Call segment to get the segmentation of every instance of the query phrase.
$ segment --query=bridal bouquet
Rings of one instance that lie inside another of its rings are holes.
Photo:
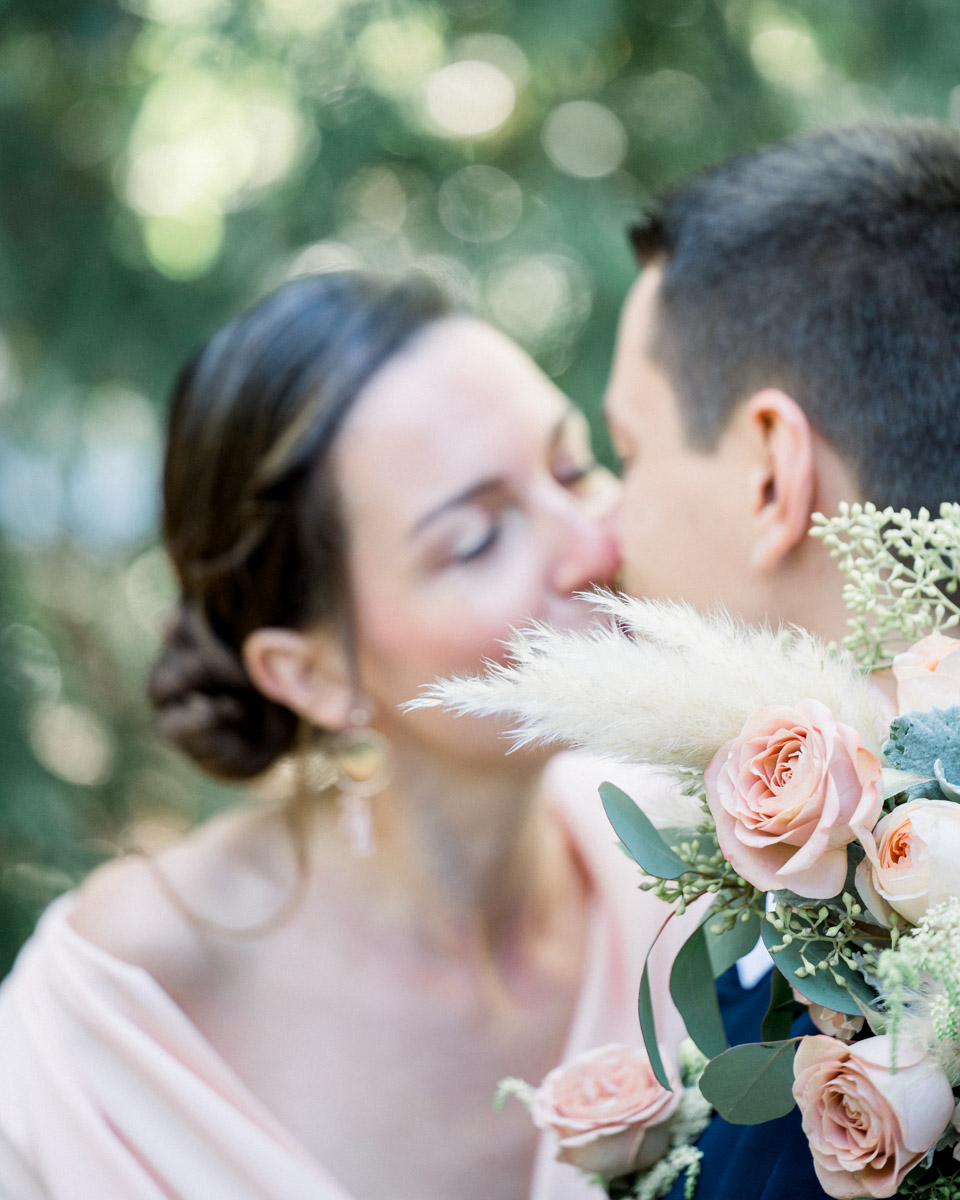
[[[960,1193],[960,684],[960,642],[944,632],[960,624],[960,505],[951,504],[936,517],[851,504],[832,520],[818,516],[814,528],[844,570],[851,631],[843,648],[829,648],[803,629],[750,629],[722,613],[702,617],[687,606],[597,594],[593,603],[613,620],[585,634],[536,627],[514,637],[510,660],[481,678],[441,682],[424,700],[475,714],[512,713],[519,741],[561,741],[624,760],[672,767],[696,809],[693,823],[658,829],[639,803],[608,783],[600,789],[605,810],[624,848],[646,873],[643,882],[679,914],[693,904],[702,918],[675,958],[669,980],[642,978],[638,1009],[651,1072],[666,1096],[677,1087],[661,1059],[653,1016],[652,990],[667,987],[705,1061],[699,1091],[729,1122],[751,1124],[779,1117],[798,1104],[821,1186],[836,1198],[907,1196],[920,1200],[954,1200]],[[775,964],[760,1042],[732,1047],[727,1044],[713,981],[760,940]],[[896,712],[869,676],[890,667],[896,683]],[[806,1011],[819,1034],[794,1036],[794,1019]]]

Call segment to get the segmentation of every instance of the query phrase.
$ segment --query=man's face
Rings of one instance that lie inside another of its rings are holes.
[[[624,589],[637,596],[685,600],[702,609],[720,602],[751,620],[763,617],[751,590],[749,516],[755,504],[756,473],[744,453],[736,415],[714,449],[704,453],[688,446],[672,382],[648,353],[662,271],[657,266],[646,267],[630,294],[623,312],[605,406],[615,448],[621,460],[624,488],[619,519]]]

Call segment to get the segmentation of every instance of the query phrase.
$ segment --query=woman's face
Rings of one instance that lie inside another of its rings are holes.
[[[476,671],[484,658],[498,659],[512,629],[535,619],[563,628],[584,626],[590,618],[589,608],[575,593],[594,583],[611,582],[620,561],[609,522],[619,483],[593,460],[586,419],[516,345],[478,320],[456,316],[430,326],[376,374],[358,398],[338,438],[334,460],[348,538],[358,673],[364,696],[373,706],[375,724],[472,753],[504,750],[492,723],[456,721],[434,709],[403,715],[398,708],[436,677]]]

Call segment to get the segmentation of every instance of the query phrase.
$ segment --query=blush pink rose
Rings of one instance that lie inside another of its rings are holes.
[[[897,684],[897,704],[900,712],[933,708],[946,708],[960,704],[960,656],[956,653],[960,648],[960,639],[934,633],[918,641],[907,650],[894,658],[892,668]]]
[[[846,846],[856,838],[866,845],[882,810],[881,763],[862,743],[854,728],[838,722],[825,704],[807,699],[792,707],[770,707],[752,714],[740,735],[721,747],[705,771],[706,793],[722,853],[744,879],[763,891],[789,889],[810,898],[825,899],[839,894],[847,874]]]
[[[559,1140],[557,1158],[583,1170],[613,1177],[656,1162],[669,1148],[669,1135],[665,1124],[680,1102],[682,1092],[678,1082],[671,1093],[657,1081],[646,1053],[635,1047],[612,1044],[580,1054],[550,1072],[536,1091],[530,1109],[536,1127],[554,1132]]]
[[[898,1042],[895,1072],[890,1069],[892,1040],[889,1036],[873,1037],[848,1045],[828,1036],[803,1037],[795,1058],[793,1093],[802,1114],[803,1128],[809,1142],[819,1183],[827,1194],[840,1200],[894,1196],[904,1177],[937,1142],[952,1118],[955,1103],[948,1079],[939,1067],[918,1047]]]
[[[881,924],[889,926],[891,909],[915,925],[930,908],[951,897],[960,895],[960,804],[947,801],[920,799],[900,805],[882,818],[872,832],[876,849],[868,848],[868,856],[857,868],[856,887],[871,915]]]

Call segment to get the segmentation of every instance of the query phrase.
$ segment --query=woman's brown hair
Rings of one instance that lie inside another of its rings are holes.
[[[328,460],[338,428],[360,392],[378,369],[424,327],[451,312],[445,297],[425,277],[390,283],[359,271],[303,278],[283,287],[218,332],[183,371],[174,389],[163,478],[164,538],[180,584],[181,598],[148,686],[162,732],[207,771],[222,778],[239,779],[258,775],[294,746],[299,724],[295,713],[258,692],[243,666],[240,649],[249,633],[266,625],[301,629],[327,620],[349,625],[349,584],[346,574],[346,540]]]

